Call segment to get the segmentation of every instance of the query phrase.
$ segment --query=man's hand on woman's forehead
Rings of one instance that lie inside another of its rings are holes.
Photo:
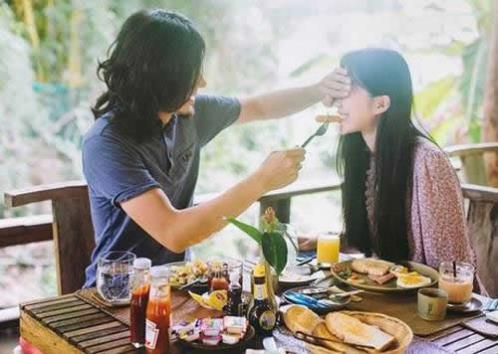
[[[325,106],[332,106],[335,100],[343,98],[348,96],[350,92],[351,88],[351,80],[348,75],[347,70],[341,67],[337,67],[335,70],[325,76],[319,83],[319,90],[323,96],[322,101]]]

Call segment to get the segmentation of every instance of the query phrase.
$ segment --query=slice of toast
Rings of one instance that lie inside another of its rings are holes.
[[[360,346],[371,347],[379,351],[382,351],[386,349],[396,342],[396,339],[391,335],[379,329],[378,327],[366,324],[359,320],[353,317],[340,312],[332,312],[327,315],[325,320],[326,326],[330,333],[346,343]]]
[[[318,340],[319,343],[329,349],[336,351],[340,353],[357,354],[365,354],[365,351],[359,350],[348,344],[342,342],[342,340],[338,338],[331,334],[329,330],[327,329],[326,325],[323,321],[314,329],[312,334],[317,337],[323,338],[325,339]]]
[[[376,276],[382,276],[388,273],[391,267],[395,265],[394,263],[377,259],[371,258],[365,258],[363,259],[356,259],[352,261],[351,266],[352,270],[359,273],[371,275]]]

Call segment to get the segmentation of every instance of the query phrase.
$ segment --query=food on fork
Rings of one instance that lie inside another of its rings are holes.
[[[352,270],[359,273],[371,275],[376,276],[382,276],[388,273],[395,264],[394,263],[378,259],[370,258],[366,258],[362,259],[356,259],[352,261],[351,266]]]
[[[332,312],[327,315],[325,320],[327,329],[335,336],[346,343],[360,346],[371,347],[379,351],[382,351],[386,349],[396,342],[396,339],[391,335],[381,330],[375,326],[369,325],[349,315],[339,312]]]
[[[343,121],[343,118],[337,115],[330,115],[326,114],[328,115],[318,115],[315,117],[315,121],[319,123],[339,123]]]

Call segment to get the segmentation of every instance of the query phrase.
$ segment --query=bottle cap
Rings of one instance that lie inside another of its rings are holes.
[[[150,259],[148,258],[143,257],[139,258],[136,258],[133,263],[133,266],[134,268],[143,270],[151,268],[152,263]]]
[[[263,263],[258,263],[254,268],[254,276],[257,277],[261,277],[265,276],[265,267]]]
[[[168,277],[170,273],[169,270],[169,268],[164,266],[153,266],[150,271],[150,275],[153,277]]]

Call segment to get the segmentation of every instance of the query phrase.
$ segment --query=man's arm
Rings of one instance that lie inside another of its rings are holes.
[[[271,190],[280,188],[296,180],[304,157],[304,150],[299,148],[286,151],[272,153],[258,170],[246,179],[226,191],[216,198],[197,206],[181,210],[175,209],[171,204],[164,192],[158,188],[152,189],[136,197],[121,203],[123,210],[143,229],[157,241],[173,252],[180,253],[190,246],[199,243],[226,225],[225,217],[236,217],[244,211],[265,193]]]
[[[319,83],[312,85],[303,87],[280,90],[255,96],[240,99],[241,107],[241,112],[237,123],[244,123],[252,121],[279,118],[301,111],[310,106],[322,100],[327,105],[331,105],[335,99],[346,97],[349,93],[351,81],[345,69],[337,68],[336,70],[322,79]]]

